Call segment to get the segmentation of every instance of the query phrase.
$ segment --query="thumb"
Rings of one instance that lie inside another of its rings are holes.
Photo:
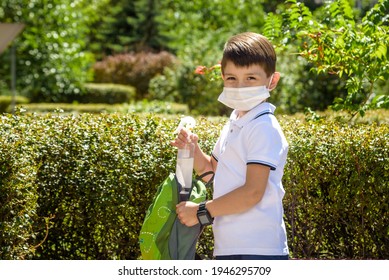
[[[197,143],[199,139],[198,135],[193,133],[191,134],[190,135],[190,140],[195,143]]]

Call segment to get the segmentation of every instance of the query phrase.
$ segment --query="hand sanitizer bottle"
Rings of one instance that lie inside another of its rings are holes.
[[[177,155],[176,172],[176,176],[177,180],[180,185],[180,199],[181,201],[189,199],[190,193],[192,186],[193,171],[194,159],[194,154],[195,144],[189,141],[183,148],[179,149]],[[191,117],[184,117],[181,121],[175,132],[178,132],[184,127],[190,130],[195,126],[195,120]]]

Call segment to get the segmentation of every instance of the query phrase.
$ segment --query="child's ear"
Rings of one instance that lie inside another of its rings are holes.
[[[274,89],[274,87],[275,89],[280,79],[281,75],[279,72],[274,72],[272,79],[270,83],[269,88],[270,91]]]

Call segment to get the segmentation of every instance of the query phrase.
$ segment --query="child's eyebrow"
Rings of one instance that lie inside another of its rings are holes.
[[[255,75],[260,76],[262,75],[258,72],[255,72],[251,73],[245,73],[245,75],[248,75],[246,76],[251,75]]]
[[[253,73],[249,72],[251,73],[245,73],[243,74],[247,76],[252,75],[262,76],[261,75],[261,73],[257,72],[251,72]],[[230,76],[236,76],[236,74],[232,73],[226,73],[228,72],[224,73],[225,76],[229,75]]]

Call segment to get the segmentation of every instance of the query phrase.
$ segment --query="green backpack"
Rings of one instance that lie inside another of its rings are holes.
[[[139,240],[141,253],[144,260],[188,260],[195,259],[196,248],[197,240],[202,231],[200,224],[190,227],[188,227],[180,223],[175,212],[176,206],[180,201],[179,190],[179,186],[175,174],[171,173],[159,186],[152,202],[147,211],[139,236]],[[207,194],[207,190],[206,185],[200,180],[205,176],[212,174],[212,171],[194,179],[192,183],[192,188],[189,200],[198,203],[206,200]]]

